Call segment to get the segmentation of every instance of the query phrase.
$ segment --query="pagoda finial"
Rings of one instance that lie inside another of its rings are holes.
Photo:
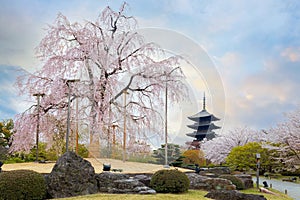
[[[205,97],[205,93],[204,91],[203,102],[203,110],[206,110],[206,104],[205,99],[206,101]]]

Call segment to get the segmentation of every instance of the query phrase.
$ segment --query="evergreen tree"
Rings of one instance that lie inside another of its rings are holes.
[[[12,138],[13,132],[14,124],[12,119],[8,119],[10,120],[5,120],[1,122],[0,123],[0,160],[5,160],[7,156],[8,152],[8,149],[11,145],[12,141],[11,136]]]
[[[168,143],[168,147],[167,145],[168,151],[167,155],[168,157],[168,163],[170,163],[177,159],[181,154],[180,150],[180,146],[176,144]],[[155,164],[164,164],[165,162],[165,144],[162,144],[161,147],[156,150],[153,151],[153,156],[156,160]]]

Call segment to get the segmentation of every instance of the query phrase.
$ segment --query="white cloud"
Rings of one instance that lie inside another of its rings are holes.
[[[299,102],[299,96],[296,92],[300,86],[300,82],[297,80],[300,74],[300,70],[298,66],[300,62],[296,60],[285,59],[288,58],[280,56],[280,52],[295,52],[288,50],[278,51],[279,55],[277,54],[271,55],[263,61],[260,70],[252,71],[243,64],[247,62],[247,58],[234,53],[225,53],[225,55],[218,60],[218,66],[221,70],[222,76],[224,81],[224,85],[226,89],[226,98],[227,102],[226,107],[226,124],[233,126],[237,124],[251,126],[254,128],[267,128],[274,125],[280,121],[283,116],[283,113],[295,109]]]
[[[22,70],[20,68],[8,66],[0,66],[0,97],[0,104],[3,110],[1,110],[1,118],[13,118],[15,114],[20,113],[26,110],[34,102],[27,102],[23,100],[26,99],[22,96],[20,96],[19,97],[17,88],[15,88],[14,84],[16,80],[16,77],[21,74],[20,70]]]
[[[222,77],[224,80],[231,79],[233,74],[239,73],[241,76],[241,71],[243,71],[243,59],[239,52],[225,52],[225,54],[219,58],[215,57],[214,58],[214,59],[217,64],[219,70],[222,75]]]
[[[282,56],[292,62],[299,62],[300,60],[300,47],[289,47],[285,48],[281,53],[281,57]]]

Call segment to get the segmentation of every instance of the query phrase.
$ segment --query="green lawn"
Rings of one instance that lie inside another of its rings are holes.
[[[293,198],[289,197],[289,196],[279,192],[279,191],[269,188],[267,189],[269,190],[277,194],[278,195],[267,194],[259,192],[257,188],[253,188],[249,189],[241,191],[242,192],[248,194],[257,194],[265,196],[268,200],[293,200]]]
[[[65,198],[63,199],[70,200],[94,200],[98,199],[105,200],[158,200],[162,199],[179,200],[192,200],[196,199],[201,200],[211,200],[208,198],[203,197],[208,193],[207,191],[195,190],[189,190],[189,192],[188,193],[180,194],[163,194],[149,195],[127,194],[98,194],[82,196],[69,198]],[[249,189],[247,190],[243,190],[242,192],[250,194],[259,194],[263,195],[269,200],[291,200],[293,199],[285,195],[278,192],[279,191],[271,190],[279,195],[277,196],[269,194],[264,194],[257,191],[257,189]]]

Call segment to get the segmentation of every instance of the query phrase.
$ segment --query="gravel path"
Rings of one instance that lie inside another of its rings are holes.
[[[124,162],[120,160],[108,159],[99,158],[101,159],[89,158],[85,159],[87,160],[92,164],[94,168],[96,173],[101,173],[103,168],[103,164],[111,164],[111,169],[123,169],[122,173],[152,173],[164,168],[163,165],[149,164],[145,163],[129,162]],[[39,163],[31,162],[29,163],[21,163],[9,164],[5,164],[2,166],[2,170],[7,171],[21,169],[28,169],[36,171],[40,173],[50,173],[52,169],[55,164],[54,162],[43,163]],[[188,171],[190,170],[180,169],[178,170],[183,171]]]

